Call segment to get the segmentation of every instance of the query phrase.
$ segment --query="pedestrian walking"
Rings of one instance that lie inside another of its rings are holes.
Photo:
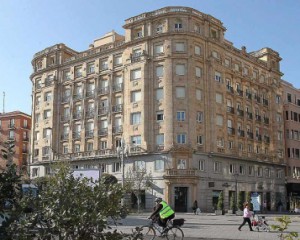
[[[192,207],[194,214],[196,214],[198,206],[197,200],[195,200]]]
[[[251,219],[252,213],[249,208],[249,204],[247,203],[244,204],[243,217],[243,223],[239,226],[238,230],[241,231],[241,229],[247,222],[248,224],[251,232],[252,231],[253,231],[251,224],[250,217]]]

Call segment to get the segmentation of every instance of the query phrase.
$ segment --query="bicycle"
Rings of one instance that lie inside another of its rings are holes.
[[[156,232],[157,232],[161,233],[159,237],[168,239],[169,240],[181,240],[184,238],[184,234],[181,228],[179,227],[183,225],[185,220],[183,219],[177,219],[169,220],[167,223],[167,227],[163,230],[161,230],[161,228],[155,220],[151,219],[150,223],[141,227],[137,228],[138,235],[137,239],[149,240],[153,240],[157,236]]]

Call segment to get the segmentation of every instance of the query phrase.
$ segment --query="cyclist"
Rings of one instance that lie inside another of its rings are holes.
[[[175,217],[175,213],[173,209],[164,201],[163,202],[162,198],[158,197],[155,201],[156,202],[156,206],[154,211],[149,218],[150,219],[157,220],[158,225],[164,228],[165,230],[167,222],[167,221],[172,219]]]

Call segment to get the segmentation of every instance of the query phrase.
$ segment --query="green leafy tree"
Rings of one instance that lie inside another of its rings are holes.
[[[147,173],[145,169],[141,169],[135,170],[131,168],[130,167],[126,174],[125,182],[125,186],[126,190],[134,193],[137,198],[138,212],[140,212],[141,204],[141,198],[143,191],[147,191],[148,190],[152,187],[153,181],[152,175],[151,173]]]
[[[223,210],[224,204],[223,192],[221,191],[218,198],[217,206],[217,210]]]
[[[123,195],[123,190],[120,184],[117,184],[113,181],[107,181],[106,177],[99,181],[95,181],[91,179],[74,177],[70,168],[68,165],[61,165],[55,169],[55,174],[44,179],[42,184],[43,188],[40,192],[37,197],[27,196],[22,199],[22,203],[25,207],[30,203],[33,207],[34,211],[23,216],[21,221],[15,223],[10,227],[12,239],[33,239],[34,237],[38,239],[49,239],[54,236],[57,239],[70,239],[74,240],[95,239],[121,239],[122,235],[116,231],[110,231],[107,218],[115,220],[119,218],[121,214],[121,199]]]
[[[279,237],[280,240],[296,240],[297,236],[298,238],[298,233],[296,232],[290,232],[285,234],[285,232],[288,228],[288,227],[291,222],[291,221],[290,217],[286,216],[282,216],[280,217],[276,217],[275,220],[280,223],[279,224],[271,225],[271,228],[280,232]]]
[[[251,210],[253,211],[253,206],[251,196],[251,192],[247,192],[246,195],[246,203],[247,201],[250,209]]]
[[[236,196],[232,195],[230,197],[230,202],[229,206],[230,210],[235,210],[235,197]]]

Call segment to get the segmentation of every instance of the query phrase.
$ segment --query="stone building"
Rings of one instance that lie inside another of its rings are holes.
[[[30,145],[29,140],[31,128],[31,116],[22,112],[18,111],[11,112],[5,113],[0,114],[0,138],[1,150],[6,142],[10,142],[15,145],[13,148],[14,153],[12,158],[10,162],[3,158],[2,154],[0,154],[0,172],[4,170],[8,164],[15,163],[18,167],[19,172],[21,172],[26,175],[28,162]]]
[[[225,210],[229,208],[229,197],[236,197],[239,191],[244,197],[247,192],[259,193],[260,201],[267,200],[269,209],[274,209],[276,203],[280,198],[285,203],[285,169],[282,113],[283,109],[280,64],[281,59],[278,53],[268,47],[254,52],[247,52],[246,48],[238,49],[224,37],[226,29],[220,20],[191,8],[185,7],[166,7],[161,9],[141,14],[125,20],[125,36],[120,35],[113,31],[94,41],[86,51],[78,52],[62,44],[55,45],[35,54],[32,61],[33,106],[32,157],[30,165],[32,178],[49,174],[51,162],[66,160],[70,162],[74,168],[98,168],[102,171],[113,174],[121,180],[130,167],[135,170],[144,169],[151,173],[154,181],[151,190],[146,191],[143,202],[146,208],[152,208],[154,196],[162,196],[178,211],[190,211],[193,202],[197,199],[200,207],[203,211],[213,211],[219,194],[223,190],[225,202]],[[122,171],[122,163],[118,155],[124,156],[125,171]],[[121,139],[124,143],[120,152]]]
[[[300,90],[293,87],[293,85],[285,81],[282,81],[283,91],[284,92],[283,99],[284,120],[285,146],[286,151],[287,167],[287,186],[288,206],[292,212],[293,211],[298,208],[300,213],[300,148]]]

